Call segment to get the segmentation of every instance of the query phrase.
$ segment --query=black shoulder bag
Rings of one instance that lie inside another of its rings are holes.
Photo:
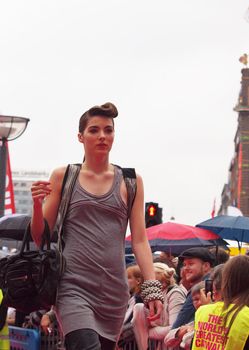
[[[36,250],[29,250],[30,223],[28,226],[24,236],[20,252],[14,255],[8,256],[0,260],[0,288],[2,289],[4,297],[3,296],[2,304],[8,307],[12,307],[22,312],[27,313],[41,309],[48,309],[55,304],[58,283],[65,269],[65,259],[62,253],[61,235],[63,223],[67,210],[74,184],[80,170],[80,167],[73,165],[69,165],[65,175],[66,179],[63,182],[64,187],[57,218],[58,241],[56,247],[51,248],[50,243],[50,231],[47,223],[45,220],[45,228],[41,247]]]

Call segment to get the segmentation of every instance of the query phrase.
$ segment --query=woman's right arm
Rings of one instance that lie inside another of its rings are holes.
[[[63,178],[67,167],[65,167],[54,170],[50,177],[49,181],[37,181],[32,184],[31,190],[33,202],[33,209],[31,223],[31,234],[34,241],[40,247],[42,234],[44,230],[44,217],[47,221],[50,229],[51,234],[52,234],[56,221],[59,206],[61,197],[61,193]]]

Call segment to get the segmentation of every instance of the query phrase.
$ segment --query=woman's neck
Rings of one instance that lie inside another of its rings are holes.
[[[108,159],[85,159],[85,160],[82,165],[82,169],[84,170],[91,171],[97,174],[105,172],[113,169],[113,166],[110,164]]]

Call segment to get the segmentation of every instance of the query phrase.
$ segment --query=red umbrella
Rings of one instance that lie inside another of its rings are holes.
[[[224,246],[228,243],[220,238],[220,236],[208,230],[188,225],[181,224],[170,222],[165,223],[161,224],[150,227],[146,229],[147,236],[151,247],[152,251],[167,251],[175,255],[179,255],[183,251],[191,247],[198,246],[209,246],[220,245]],[[127,236],[125,244],[126,245],[125,249],[126,253],[131,253],[131,236]]]

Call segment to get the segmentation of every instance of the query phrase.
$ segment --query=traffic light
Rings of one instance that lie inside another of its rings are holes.
[[[145,222],[146,228],[162,223],[162,208],[159,208],[159,207],[158,203],[151,202],[147,202],[146,204],[145,202]]]

